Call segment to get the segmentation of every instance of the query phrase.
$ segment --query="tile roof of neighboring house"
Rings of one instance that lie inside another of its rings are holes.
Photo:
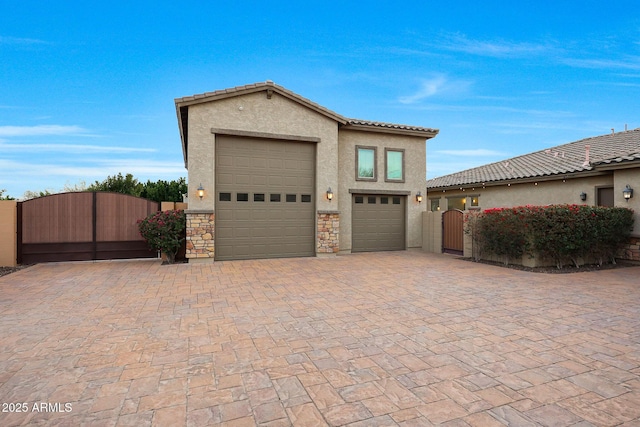
[[[558,176],[568,174],[577,174],[593,172],[611,165],[640,160],[640,128],[622,132],[612,133],[580,140],[474,168],[427,180],[427,188],[435,189],[470,185],[495,183],[503,181],[522,180]],[[587,146],[589,154],[587,159]]]

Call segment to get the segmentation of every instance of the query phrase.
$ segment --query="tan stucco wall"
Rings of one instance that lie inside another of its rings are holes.
[[[614,172],[614,200],[615,206],[632,208],[635,213],[635,218],[634,229],[632,233],[635,236],[640,236],[640,168],[633,169],[619,169]],[[623,196],[623,190],[628,184],[634,191],[634,195],[630,200],[626,201]]]
[[[423,214],[423,227],[422,231],[423,235],[423,250],[427,252],[436,253],[442,253],[442,211],[431,212],[426,210]]]
[[[316,144],[316,210],[338,210],[337,193],[331,203],[327,201],[325,196],[328,186],[335,190],[338,186],[338,123],[275,92],[269,100],[264,92],[258,92],[206,103],[189,106],[188,151],[189,210],[202,210],[215,211],[215,173],[214,169],[215,149],[215,135],[210,132],[212,128],[265,134],[276,138],[280,135],[314,138],[320,138],[320,142]],[[202,201],[197,197],[196,190],[201,183],[206,192]]]
[[[352,246],[351,231],[351,211],[352,195],[348,190],[371,190],[408,191],[412,193],[407,198],[407,214],[406,218],[407,238],[406,244],[408,248],[417,248],[422,247],[422,214],[427,208],[426,197],[421,204],[416,201],[415,196],[418,191],[425,193],[424,186],[426,171],[426,149],[425,138],[399,135],[375,133],[366,131],[341,130],[339,134],[339,164],[340,182],[338,188],[338,192],[333,198],[337,198],[341,207],[340,231],[340,252],[349,252]],[[377,181],[355,181],[356,145],[377,147],[376,152]],[[385,182],[385,148],[404,149],[405,173],[405,183]]]
[[[613,177],[608,175],[570,179],[554,181],[540,181],[537,185],[533,183],[514,184],[510,186],[505,185],[484,187],[480,186],[474,189],[438,191],[428,190],[428,199],[440,196],[440,204],[441,210],[447,210],[447,197],[467,196],[467,209],[471,208],[470,196],[479,196],[479,209],[486,209],[496,207],[508,207],[525,205],[572,204],[585,204],[594,205],[596,201],[596,187],[613,185]],[[583,202],[579,197],[582,192],[587,193],[587,200]],[[622,186],[619,192],[622,198]],[[616,198],[618,191],[616,187]]]
[[[0,266],[7,266],[12,267],[16,265],[17,213],[16,206],[17,202],[12,200],[13,201],[0,201]]]

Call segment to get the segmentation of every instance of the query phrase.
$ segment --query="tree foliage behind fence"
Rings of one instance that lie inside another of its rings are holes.
[[[552,261],[560,268],[568,263],[577,266],[589,259],[601,265],[608,261],[615,263],[615,257],[622,246],[628,242],[634,221],[632,209],[613,207],[598,207],[582,205],[566,205],[532,206],[528,205],[510,208],[496,208],[478,212],[470,212],[465,219],[465,233],[470,234],[474,245],[474,256],[477,260],[484,254],[491,254],[502,258],[506,264],[527,254]]]

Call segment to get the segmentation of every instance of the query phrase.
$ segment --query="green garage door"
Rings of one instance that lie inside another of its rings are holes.
[[[315,171],[315,144],[309,143],[229,136],[216,136],[216,149],[215,259],[220,260],[309,256],[315,255],[315,216],[314,197]]]
[[[380,195],[363,195],[357,194],[353,196],[352,223],[352,252],[405,250],[405,212],[406,196]]]

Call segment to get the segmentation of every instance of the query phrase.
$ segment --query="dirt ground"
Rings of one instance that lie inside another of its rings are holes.
[[[504,263],[491,261],[481,260],[480,263],[518,270],[538,273],[555,274],[561,274],[585,272],[606,270],[631,267],[638,266],[639,264],[635,262],[622,260],[618,260],[616,264],[607,263],[601,266],[594,264],[583,265],[579,267],[575,267],[574,265],[566,265],[561,268],[558,268],[554,266],[538,267],[524,267],[526,266],[512,264],[506,265]],[[477,262],[470,258],[462,258],[463,260],[471,262]]]

